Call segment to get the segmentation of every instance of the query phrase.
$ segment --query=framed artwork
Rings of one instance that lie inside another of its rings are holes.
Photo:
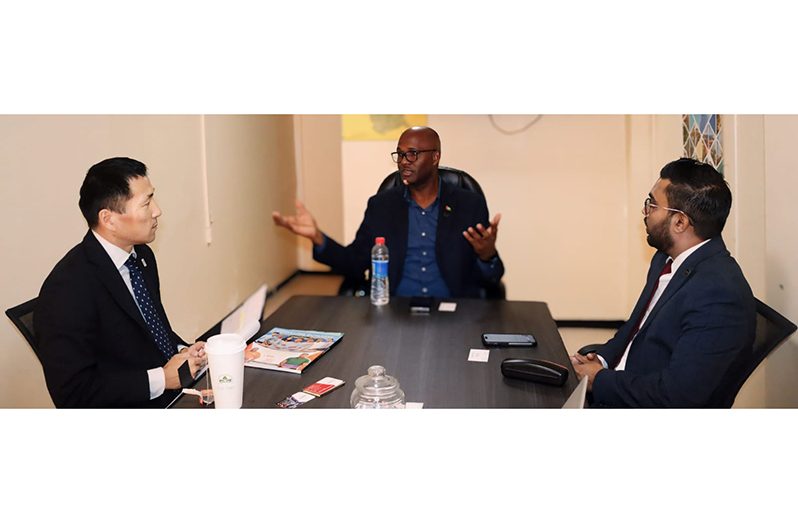
[[[719,172],[723,173],[724,163],[722,140],[722,120],[721,115],[713,114],[701,114],[699,115],[683,115],[683,135],[684,155],[709,164],[716,168]]]
[[[342,138],[346,141],[362,141],[379,140],[396,141],[406,128],[414,126],[427,126],[427,115],[342,115]]]

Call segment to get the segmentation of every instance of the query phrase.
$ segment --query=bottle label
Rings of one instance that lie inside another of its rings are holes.
[[[388,260],[372,260],[372,273],[374,278],[388,278]]]

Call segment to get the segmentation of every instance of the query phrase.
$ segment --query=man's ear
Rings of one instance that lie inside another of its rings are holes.
[[[436,166],[439,165],[440,156],[441,156],[440,152],[438,151],[434,151],[433,154],[433,162]]]
[[[676,233],[684,233],[688,229],[691,224],[690,220],[685,214],[681,213],[674,213],[674,218],[671,223],[671,225]]]
[[[115,223],[113,213],[108,209],[101,209],[98,214],[98,226],[104,229],[113,231],[115,228]]]

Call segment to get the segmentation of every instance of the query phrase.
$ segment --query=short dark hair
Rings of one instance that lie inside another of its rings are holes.
[[[697,235],[703,239],[709,239],[721,234],[730,211],[732,202],[732,195],[728,185],[722,174],[709,164],[703,163],[691,158],[682,158],[664,165],[659,176],[671,182],[666,189],[669,206],[683,211],[690,219]]]
[[[104,160],[92,166],[88,171],[80,189],[79,207],[90,228],[95,228],[99,220],[98,214],[103,208],[120,213],[124,212],[126,203],[131,197],[129,182],[131,178],[147,176],[147,169],[145,164],[134,159],[122,157],[117,157]]]

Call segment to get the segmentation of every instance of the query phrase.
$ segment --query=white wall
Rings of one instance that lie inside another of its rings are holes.
[[[288,277],[296,268],[295,239],[268,226],[270,212],[284,200],[295,198],[292,117],[251,116],[0,116],[0,217],[4,226],[0,242],[0,305],[4,309],[34,297],[51,268],[87,231],[77,205],[79,188],[89,166],[110,156],[130,156],[146,163],[163,213],[153,247],[158,257],[163,300],[174,329],[188,340],[205,331],[264,281],[273,286]],[[15,327],[4,317],[0,322],[0,407],[51,407],[39,363]],[[213,244],[206,245],[202,196],[203,145],[207,146],[207,167],[213,224]],[[203,125],[207,138],[203,144]]]

